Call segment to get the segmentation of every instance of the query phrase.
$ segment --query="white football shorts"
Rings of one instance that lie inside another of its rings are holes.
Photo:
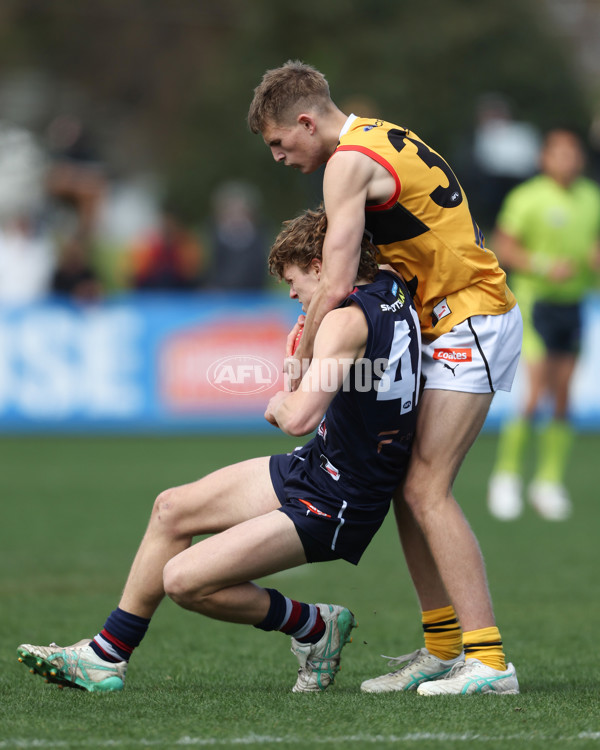
[[[472,316],[431,342],[423,341],[422,354],[422,372],[425,379],[424,388],[476,393],[487,393],[499,390],[510,391],[516,372],[522,344],[523,327],[520,309],[516,305],[509,312],[498,315],[484,315]]]

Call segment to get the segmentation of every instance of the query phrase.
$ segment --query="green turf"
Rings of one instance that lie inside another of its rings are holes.
[[[298,599],[343,603],[355,611],[359,624],[334,687],[322,695],[292,695],[296,664],[285,636],[202,619],[165,601],[132,663],[123,693],[94,695],[44,684],[15,660],[18,643],[70,642],[96,634],[115,605],[155,495],[166,486],[189,481],[219,466],[251,456],[290,449],[297,441],[261,437],[91,438],[0,438],[0,489],[3,503],[0,527],[0,748],[165,748],[185,746],[303,747],[512,748],[600,748],[600,662],[597,646],[600,607],[597,578],[600,562],[598,488],[599,436],[580,436],[568,478],[577,509],[572,519],[559,525],[541,521],[529,509],[519,522],[503,524],[489,518],[485,508],[485,486],[493,458],[496,437],[484,434],[474,447],[457,481],[456,492],[477,534],[484,552],[497,616],[509,659],[517,665],[522,695],[429,699],[414,695],[361,695],[360,682],[385,670],[380,654],[406,653],[421,645],[419,612],[401,556],[392,517],[388,519],[357,568],[341,562],[309,566],[268,578],[269,584]]]

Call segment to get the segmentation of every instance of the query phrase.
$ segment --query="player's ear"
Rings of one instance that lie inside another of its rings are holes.
[[[322,260],[319,258],[313,258],[309,266],[310,270],[316,273],[318,279],[320,277],[322,268]]]
[[[297,123],[311,135],[316,131],[316,124],[314,116],[308,113],[300,113],[297,118]]]

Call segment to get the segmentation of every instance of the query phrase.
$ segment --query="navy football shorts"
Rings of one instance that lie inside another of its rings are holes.
[[[371,540],[383,522],[389,508],[389,502],[367,502],[363,505],[357,505],[343,498],[324,492],[317,482],[313,484],[303,473],[302,461],[292,453],[271,456],[269,465],[272,483],[281,505],[280,510],[290,517],[296,528],[309,563],[341,559],[357,564]],[[284,485],[294,471],[304,475],[298,480],[303,486],[302,497],[291,496]]]
[[[558,304],[550,302],[539,301],[534,304],[532,314],[533,326],[541,338],[547,351],[551,353],[568,354],[578,354],[581,340],[581,313],[579,304]]]

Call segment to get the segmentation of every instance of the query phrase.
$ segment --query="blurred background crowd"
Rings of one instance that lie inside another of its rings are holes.
[[[270,285],[264,260],[281,222],[320,200],[320,173],[309,179],[269,164],[265,146],[247,128],[245,118],[252,91],[264,71],[291,58],[302,58],[325,72],[343,110],[382,117],[409,126],[448,159],[467,192],[474,216],[485,231],[491,230],[502,199],[511,187],[535,173],[542,131],[560,124],[579,130],[589,151],[588,173],[598,178],[600,141],[600,5],[594,0],[507,0],[495,4],[463,0],[427,0],[411,5],[384,0],[281,1],[247,0],[96,0],[92,4],[70,0],[1,0],[0,11],[0,304],[21,304],[58,294],[89,302],[122,291],[176,291],[260,289]]]
[[[430,0],[408,6],[388,0],[339,0],[271,3],[267,0],[172,0],[97,0],[92,4],[63,0],[1,0],[0,15],[0,303],[27,303],[54,292],[89,301],[122,290],[260,289],[269,283],[264,262],[270,243],[281,222],[320,200],[320,174],[309,180],[269,165],[263,143],[246,128],[245,118],[252,91],[265,70],[297,56],[325,71],[344,111],[380,116],[409,126],[449,160],[466,189],[474,215],[484,229],[490,229],[505,191],[536,171],[541,131],[560,123],[579,129],[590,151],[590,171],[597,175],[600,138],[600,57],[596,54],[600,28],[600,7],[595,0],[506,0],[502,3]]]

